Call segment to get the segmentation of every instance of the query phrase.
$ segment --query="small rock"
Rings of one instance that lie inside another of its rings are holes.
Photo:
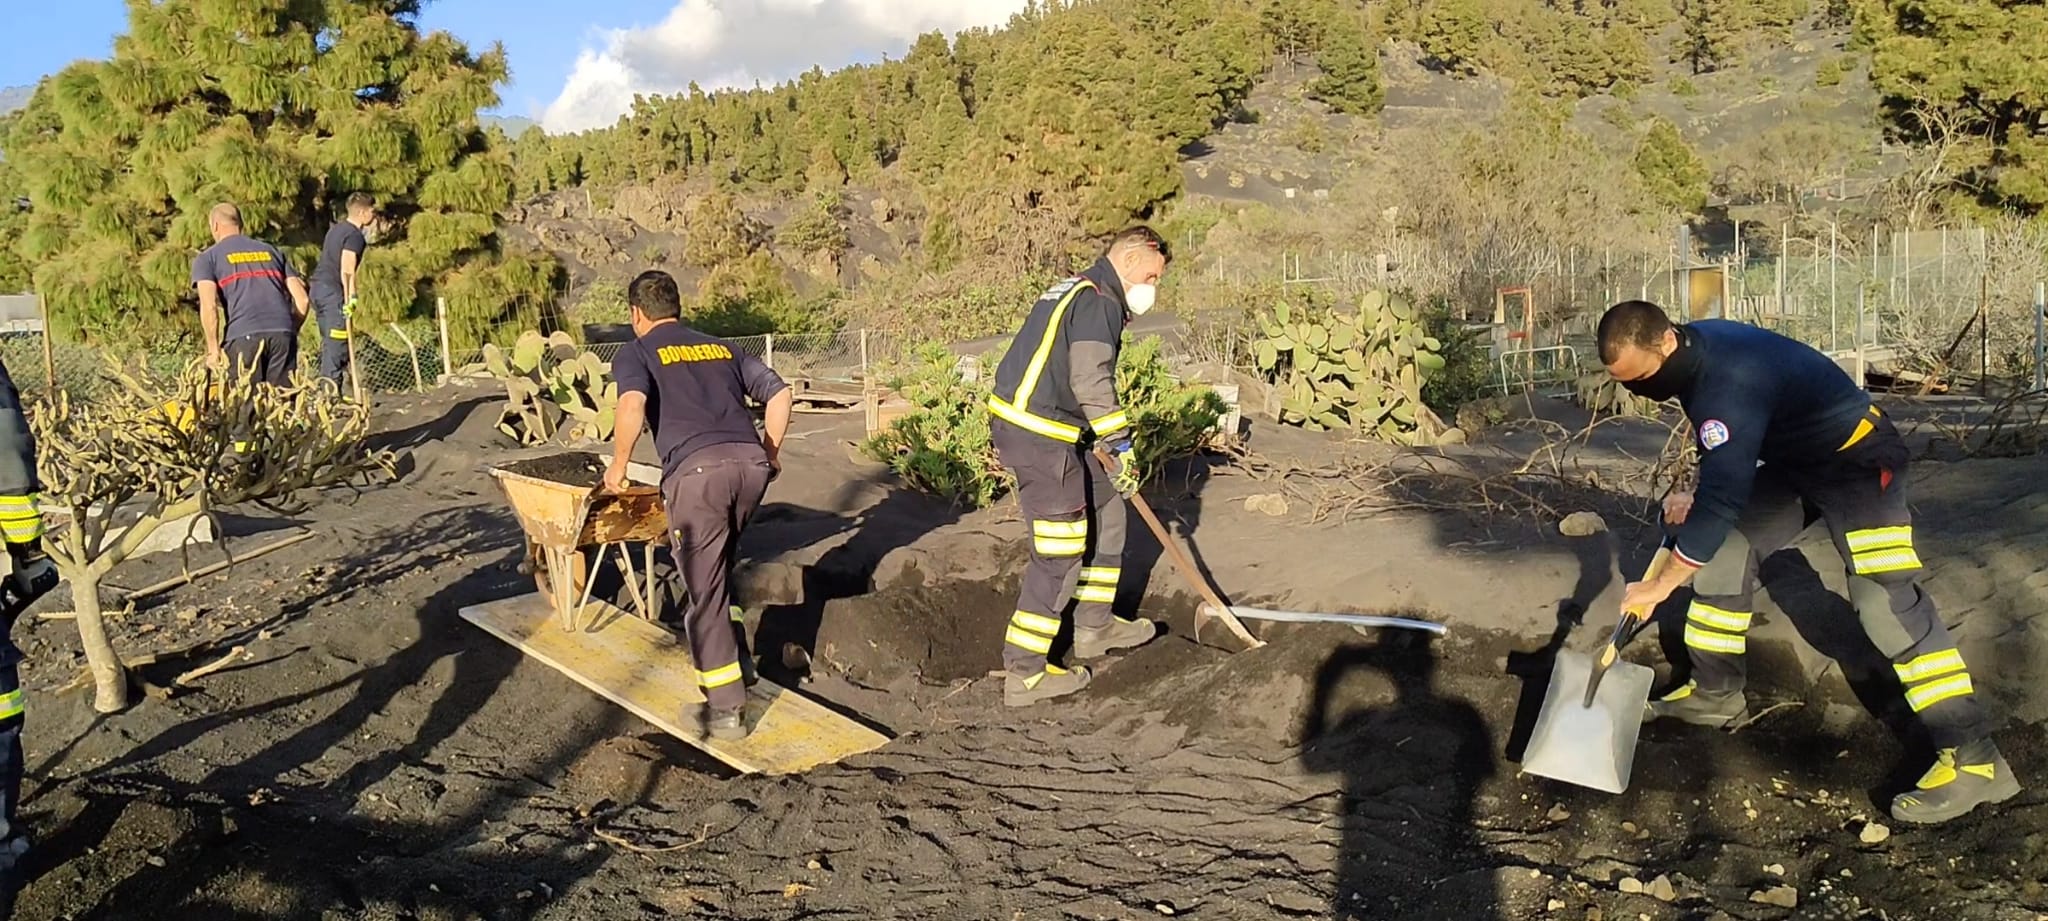
[[[1554,898],[1549,900],[1547,906],[1547,910],[1551,912],[1557,912],[1562,910],[1567,906],[1563,900]]]
[[[1270,517],[1284,517],[1290,512],[1290,506],[1284,495],[1277,494],[1260,494],[1247,497],[1243,502],[1248,511],[1264,514]]]
[[[1620,826],[1623,832],[1630,835],[1634,835],[1638,830],[1637,826],[1631,822],[1625,822]]]
[[[1796,908],[1798,904],[1798,890],[1791,886],[1779,886],[1771,889],[1750,893],[1749,900],[1756,903],[1771,905],[1786,908]]]
[[[1153,906],[1155,911],[1163,915],[1171,916],[1176,914],[1174,907],[1166,903],[1158,903]]]
[[[1607,529],[1604,519],[1596,513],[1588,511],[1579,511],[1566,516],[1559,524],[1560,533],[1569,537],[1586,537],[1601,533]]]
[[[1571,813],[1559,804],[1554,806],[1547,812],[1546,816],[1550,821],[1559,822],[1567,820],[1571,817]]]
[[[161,868],[166,866],[167,862],[162,856],[152,855],[146,858],[146,863],[151,866]]]
[[[1774,876],[1783,877],[1786,871],[1784,865],[1775,863],[1766,866],[1762,869],[1766,873]]]
[[[1844,878],[1853,878],[1854,876],[1853,869],[1845,868],[1840,871],[1840,875]]]
[[[1872,845],[1881,844],[1889,838],[1891,832],[1887,826],[1877,822],[1870,822],[1865,825],[1859,835],[1860,840],[1866,844]]]
[[[1652,881],[1647,890],[1649,894],[1660,901],[1669,902],[1676,901],[1677,895],[1674,885],[1667,875],[1660,875]]]
[[[817,860],[814,859],[807,862],[807,869],[814,871],[822,870],[822,864]]]
[[[1644,892],[1645,888],[1642,882],[1633,877],[1624,877],[1619,882],[1618,888],[1622,893],[1629,894],[1640,894]]]

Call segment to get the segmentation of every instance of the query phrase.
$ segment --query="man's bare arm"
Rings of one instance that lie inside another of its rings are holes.
[[[221,334],[219,287],[214,281],[198,281],[196,286],[200,302],[200,318],[206,355],[210,358],[220,354],[222,349]]]
[[[344,296],[344,302],[353,300],[356,296],[356,276],[358,265],[358,256],[354,251],[344,250],[341,255],[340,277]]]
[[[303,323],[310,311],[310,300],[307,286],[301,278],[294,276],[287,279],[287,286],[292,299],[295,324]]]

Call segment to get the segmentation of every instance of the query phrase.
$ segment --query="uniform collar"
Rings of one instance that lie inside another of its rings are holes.
[[[1127,307],[1123,284],[1114,267],[1106,257],[1099,257],[1095,262],[1082,272],[1081,276],[1094,282],[1098,288],[1117,302],[1119,306]]]

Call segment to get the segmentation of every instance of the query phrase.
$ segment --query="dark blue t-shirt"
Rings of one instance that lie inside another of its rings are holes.
[[[262,334],[295,332],[297,324],[286,279],[301,277],[286,257],[270,244],[239,234],[219,241],[195,257],[192,268],[192,282],[210,281],[218,286],[226,320],[222,341]]]
[[[311,280],[311,298],[324,303],[338,304],[346,297],[341,275],[344,251],[356,254],[358,270],[368,243],[360,228],[345,220],[335,223],[326,234],[323,244],[322,253]]]
[[[621,349],[611,369],[621,395],[634,391],[647,395],[647,417],[666,476],[683,467],[692,454],[712,445],[761,442],[745,398],[765,403],[789,386],[765,363],[729,343],[674,322],[664,322]]]

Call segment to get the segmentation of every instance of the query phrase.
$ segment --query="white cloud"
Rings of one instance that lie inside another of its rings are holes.
[[[583,50],[559,95],[544,111],[541,121],[549,132],[570,132],[609,126],[630,109],[633,95],[682,92],[694,79],[706,91],[771,84],[794,77],[816,65],[829,70],[852,63],[877,60],[883,53],[899,58],[918,35],[937,30],[952,34],[967,28],[1001,25],[1026,5],[1024,0],[680,0],[665,18],[655,26],[603,31]]]

